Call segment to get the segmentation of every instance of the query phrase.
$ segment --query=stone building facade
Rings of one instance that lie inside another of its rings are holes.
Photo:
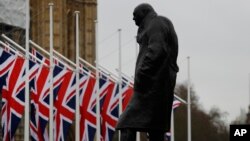
[[[93,64],[95,59],[95,26],[94,22],[97,17],[97,5],[96,0],[43,0],[41,1],[31,0],[31,39],[38,44],[43,47],[48,51],[49,49],[49,8],[48,3],[53,1],[54,5],[53,13],[54,21],[53,19],[54,25],[54,49],[56,50],[68,58],[73,61],[75,60],[75,38],[76,40],[75,33],[75,16],[74,11],[80,11],[79,23],[80,49],[80,56],[84,59]]]

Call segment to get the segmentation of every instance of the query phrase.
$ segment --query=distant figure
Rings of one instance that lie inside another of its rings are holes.
[[[162,16],[158,16],[151,5],[143,3],[137,6],[134,10],[133,15],[133,19],[138,27],[137,40],[140,46],[140,49],[136,64],[134,83],[134,93],[127,107],[119,119],[116,129],[121,131],[121,141],[135,141],[136,137],[136,131],[148,132],[150,141],[164,141],[165,132],[169,131],[170,127],[172,105],[177,73],[179,70],[177,63],[178,49],[178,40],[173,25],[170,20]]]

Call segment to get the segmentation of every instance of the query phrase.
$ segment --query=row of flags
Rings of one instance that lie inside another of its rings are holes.
[[[33,48],[31,50],[32,57],[27,59],[19,52],[12,49],[9,45],[0,47],[0,94],[2,95],[1,110],[1,119],[2,137],[3,141],[8,141],[13,140],[19,123],[24,113],[25,95],[25,64],[27,60],[29,63],[29,77],[30,111],[30,138],[34,141],[49,141],[48,127],[50,104],[50,86],[53,85],[53,132],[55,141],[63,141],[67,139],[68,132],[74,121],[76,106],[76,72],[68,67],[61,59],[54,59],[54,64],[52,68],[49,59]],[[100,117],[101,125],[101,141],[112,141],[119,115],[119,98],[122,97],[122,111],[125,109],[133,93],[133,83],[124,77],[122,78],[121,89],[120,91],[119,81],[112,78],[103,71],[100,70],[98,80],[95,76],[95,72],[89,69],[89,67],[84,64],[80,64],[79,80],[80,108],[80,123],[74,123],[76,124],[80,124],[80,141],[94,141],[97,125],[97,118]],[[97,94],[100,98],[100,116],[97,115],[97,102],[96,100]],[[173,108],[180,106],[180,101],[174,99]],[[53,75],[53,82],[50,82],[50,75]],[[50,74],[50,69],[53,68],[53,74]]]
[[[54,123],[53,128],[55,141],[62,141],[66,139],[68,131],[74,120],[75,116],[76,73],[55,59],[53,69],[53,84],[50,81],[49,76],[50,68],[49,59],[45,57],[39,52],[33,49],[31,52],[35,57],[28,59],[26,59],[21,55],[8,49],[8,47],[0,48],[0,88],[2,96],[1,111],[1,119],[2,135],[3,141],[13,140],[15,132],[24,112],[25,94],[25,62],[29,60],[29,74],[30,108],[30,135],[32,140],[43,141],[49,140],[48,135],[49,105],[50,85],[53,85],[53,99],[54,103],[53,112],[53,119]],[[81,65],[83,71],[80,72],[80,86],[79,90],[80,94],[80,124],[80,137],[81,141],[93,141],[95,136],[96,127],[96,103],[97,89],[99,89],[101,122],[101,140],[106,141],[111,141],[114,134],[116,122],[117,122],[119,114],[119,85],[118,81],[114,81],[103,72],[100,72],[98,81],[95,76],[95,73],[87,68],[87,66]],[[122,104],[123,110],[127,104],[131,96],[132,96],[133,88],[131,84],[127,79],[123,78],[123,80],[121,92],[123,101]]]

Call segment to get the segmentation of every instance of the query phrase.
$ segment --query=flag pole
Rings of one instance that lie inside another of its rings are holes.
[[[99,87],[99,63],[98,48],[98,22],[99,21],[95,20],[96,40],[96,47],[95,49],[96,59],[95,63],[96,61],[96,83],[97,87],[96,92],[96,133],[97,141],[99,141],[101,138],[101,128],[100,124],[101,126],[100,117],[100,104],[99,89],[100,85]]]
[[[98,45],[99,40],[98,35],[99,37],[98,32],[99,32],[98,29],[98,6],[97,9],[96,14],[97,12],[96,20],[94,21],[95,23],[95,46],[97,47],[95,47],[96,65],[96,89],[97,87],[96,92],[96,133],[97,141],[100,141],[101,139],[101,128],[100,113],[101,113],[100,110],[100,99],[99,90],[100,92],[99,88],[100,90],[99,81],[99,55],[98,51],[99,43]],[[96,0],[96,3],[98,3],[98,0]]]
[[[76,117],[75,122],[75,141],[80,141],[80,118],[79,114],[80,116],[80,112],[79,105],[80,107],[79,88],[80,83],[79,80],[79,13],[80,13],[79,11],[75,11],[76,17],[76,73],[75,71],[76,75],[76,104],[75,104],[76,106],[75,119]]]
[[[25,82],[25,117],[24,117],[25,119],[24,124],[25,122],[24,129],[24,140],[29,140],[29,98],[30,100],[29,93],[29,58],[28,60],[29,56],[29,37],[30,19],[29,4],[29,0],[26,0],[26,30],[25,34],[26,36],[25,41],[26,39],[25,43],[25,47],[26,49],[25,53],[26,59],[25,58],[26,64],[25,62],[26,66],[25,71],[26,72],[25,77],[26,77]]]
[[[250,72],[249,74],[249,108],[250,106]]]
[[[15,46],[16,46],[16,48],[24,52],[26,52],[26,47],[25,49],[21,46],[16,43],[12,40],[3,34],[2,33],[2,37],[7,40],[7,41],[11,43]],[[48,65],[46,64],[40,60],[34,55],[32,53],[28,52],[29,56],[30,56],[36,59],[36,61],[37,61],[42,64],[46,66]],[[20,56],[23,56],[24,54],[11,48],[12,47],[8,47],[10,50],[16,53]],[[0,40],[0,44],[4,45],[2,46],[8,46],[6,44],[1,41]]]
[[[53,56],[53,59],[55,59],[61,63],[72,71],[75,69],[76,65],[76,64],[67,58],[65,57],[55,50],[53,50],[53,54],[55,54],[55,56]],[[44,53],[49,56],[49,53],[41,47],[32,41],[30,40],[29,42],[35,47]],[[82,72],[88,73],[87,71],[81,68],[78,69],[82,71],[84,71]],[[38,59],[39,62],[45,64],[43,65],[47,65],[45,63]],[[35,56],[30,53],[30,56],[35,57]],[[95,77],[91,74],[90,75],[91,77]],[[79,60],[81,60],[80,57]],[[64,62],[65,60],[67,62]],[[62,61],[63,59],[64,61]]]
[[[174,132],[175,134],[174,129],[174,108],[172,108],[171,121],[171,126],[170,131],[171,135],[170,139],[171,137],[171,141],[172,141],[176,140],[174,138]]]
[[[191,86],[190,82],[191,84],[190,79],[190,58],[188,55],[187,60],[188,75],[188,86],[187,90],[188,94],[187,92],[188,98],[188,103],[187,101],[188,105],[188,141],[191,141],[191,97],[190,93],[191,95],[190,91],[191,92],[190,88],[191,90]]]
[[[121,40],[121,29],[118,29],[119,37],[119,73],[118,71],[119,75],[119,106],[120,104],[119,109],[119,115],[121,115],[122,111],[122,91],[121,93],[122,85],[122,73],[121,75],[122,71],[122,55]]]
[[[249,111],[247,115],[247,120],[245,121],[250,122],[249,119],[250,121],[249,117],[250,119],[249,115],[250,117],[250,73],[248,74],[249,84],[248,83],[249,91],[249,106],[248,107]]]
[[[50,27],[49,25],[50,33],[50,52],[49,50],[50,54],[50,81],[51,85],[50,83],[50,98],[49,102],[50,100],[49,106],[50,104],[49,117],[49,121],[50,119],[49,126],[49,139],[50,141],[54,140],[53,135],[54,137],[53,132],[53,101],[54,103],[53,98],[53,5],[54,5],[53,3],[49,3],[49,7]]]
[[[119,68],[118,71],[119,69],[118,73],[118,77],[119,81],[118,80],[119,88],[119,116],[121,115],[122,111],[122,91],[121,93],[122,87],[122,76],[121,74],[122,70],[121,72],[122,66],[121,67],[122,63],[122,57],[121,53],[122,55],[121,46],[121,30],[119,27],[118,32],[119,36],[118,38],[120,39],[118,39],[119,55],[118,54],[119,60],[118,58],[119,62],[119,65],[118,63]],[[121,137],[121,132],[119,131],[118,133],[119,141],[122,139],[120,139]]]

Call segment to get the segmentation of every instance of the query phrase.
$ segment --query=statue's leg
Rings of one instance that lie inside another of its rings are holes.
[[[121,141],[136,141],[136,130],[130,129],[124,129],[120,130],[121,132]]]
[[[164,131],[157,130],[153,130],[148,132],[149,136],[149,141],[164,141],[165,133]]]

